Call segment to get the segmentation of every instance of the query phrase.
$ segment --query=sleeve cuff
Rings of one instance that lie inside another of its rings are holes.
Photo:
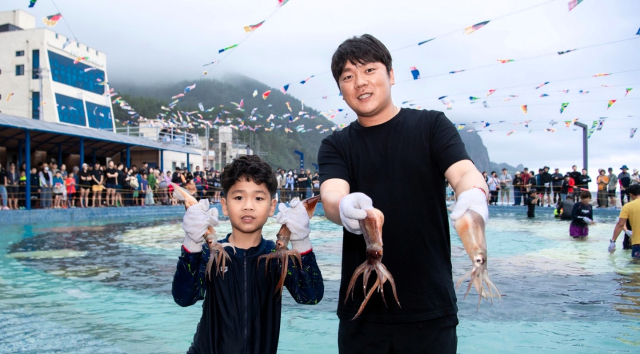
[[[292,248],[300,252],[301,256],[302,255],[308,254],[312,250],[312,246],[309,237],[307,237],[301,240],[295,240],[297,241],[291,240],[291,242]]]

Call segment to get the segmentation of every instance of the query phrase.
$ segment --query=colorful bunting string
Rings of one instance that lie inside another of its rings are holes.
[[[625,97],[629,94],[628,93],[634,88],[626,88]]]
[[[582,2],[584,0],[570,0],[568,4],[568,11],[569,11],[573,10],[576,6]]]
[[[464,29],[464,34],[468,35],[473,33],[486,25],[491,21],[484,21],[468,27]]]
[[[609,100],[607,110],[614,104],[617,100]]]
[[[633,138],[637,130],[637,128],[631,128],[630,131],[630,138]]]
[[[33,8],[35,5],[37,1],[38,0],[30,0],[30,3],[28,7],[31,8]]]
[[[262,97],[265,101],[269,95],[270,95],[271,91],[272,90],[269,90],[265,91],[262,95]]]
[[[420,79],[420,74],[419,70],[415,67],[411,67],[410,69],[411,71],[412,77],[413,75],[413,80],[417,80]]]
[[[521,105],[520,107],[523,113],[526,114],[528,113],[527,105]]]
[[[234,45],[227,47],[224,48],[219,50],[218,52],[219,54],[221,53],[237,47],[240,44],[234,44]]]
[[[562,114],[569,104],[570,103],[562,103],[561,106],[560,110],[560,114]]]

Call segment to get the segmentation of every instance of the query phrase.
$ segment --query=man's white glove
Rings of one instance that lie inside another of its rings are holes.
[[[367,215],[366,210],[373,209],[372,199],[363,193],[357,192],[356,193],[352,193],[345,196],[340,200],[339,205],[340,220],[345,229],[351,233],[359,235],[363,233],[360,229],[359,221],[365,219]]]
[[[615,252],[616,247],[615,242],[611,240],[609,245],[608,247],[608,251],[611,255],[612,254]]]
[[[627,236],[632,237],[633,233],[631,230],[626,230],[625,232]]]
[[[219,224],[218,217],[218,211],[215,207],[210,209],[209,200],[203,199],[196,204],[188,208],[183,218],[182,226],[185,233],[185,237],[182,245],[190,252],[201,252],[204,241],[204,236],[210,226],[214,227]]]
[[[276,216],[276,221],[287,226],[291,232],[291,237],[290,239],[292,248],[302,253],[309,251],[312,247],[309,237],[310,230],[308,213],[302,202],[297,198],[290,201],[290,207],[288,208],[284,203],[280,203],[278,207],[279,212]]]
[[[458,219],[468,210],[473,210],[482,216],[486,225],[488,221],[489,214],[488,209],[487,197],[483,191],[475,187],[460,194],[457,199],[450,216],[451,220],[455,222]]]

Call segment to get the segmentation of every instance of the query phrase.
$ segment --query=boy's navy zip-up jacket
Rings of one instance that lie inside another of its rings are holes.
[[[172,294],[176,303],[184,307],[193,305],[199,300],[203,300],[203,313],[191,346],[187,353],[220,353],[224,354],[247,353],[276,353],[279,339],[282,300],[280,294],[275,294],[275,288],[279,279],[279,261],[272,260],[265,275],[265,260],[258,261],[259,256],[273,252],[276,247],[274,242],[262,239],[259,245],[245,250],[236,248],[236,254],[230,246],[225,248],[231,258],[226,264],[226,269],[217,276],[212,268],[211,280],[205,279],[205,271],[209,256],[209,249],[206,242],[203,246],[203,252],[191,253],[182,248],[172,286]],[[301,304],[317,304],[323,298],[324,288],[322,277],[313,252],[302,255],[302,269],[296,261],[289,260],[288,271],[284,284],[295,301]],[[228,237],[217,242],[223,243],[228,242]]]

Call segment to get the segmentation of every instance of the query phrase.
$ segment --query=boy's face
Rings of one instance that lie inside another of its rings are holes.
[[[228,216],[234,232],[234,237],[251,236],[252,233],[260,232],[268,217],[273,215],[276,205],[276,200],[272,199],[265,183],[259,185],[252,181],[248,181],[242,177],[242,180],[238,181],[231,187],[226,196],[221,201],[222,210],[225,216]]]
[[[391,87],[395,82],[393,68],[388,74],[385,65],[379,62],[353,65],[348,60],[339,79],[339,86],[344,99],[350,108],[354,110],[358,117],[365,117],[374,116],[388,107],[391,103]]]
[[[590,198],[586,197],[588,198],[583,198],[582,197],[581,202],[586,205],[587,204],[589,204],[591,200],[591,198]]]

